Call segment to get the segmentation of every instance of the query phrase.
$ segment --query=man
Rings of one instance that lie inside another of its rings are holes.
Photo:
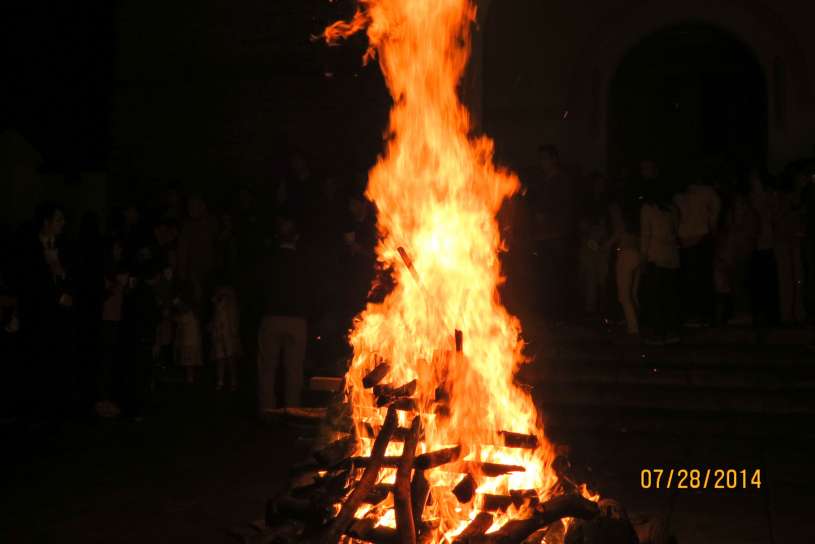
[[[258,341],[259,412],[261,416],[277,407],[276,394],[276,377],[279,363],[283,365],[285,373],[284,394],[285,406],[295,407],[300,405],[304,363],[307,339],[308,294],[309,290],[308,267],[304,253],[298,245],[298,237],[293,221],[287,218],[279,218],[277,228],[279,244],[275,252],[267,257],[262,267],[265,285],[266,310],[260,326]]]
[[[714,235],[718,225],[721,208],[721,200],[706,177],[701,176],[696,180],[690,183],[684,191],[673,198],[680,212],[679,232],[682,292],[682,298],[686,306],[684,313],[687,325],[692,326],[711,324],[714,311],[713,263],[714,257]]]
[[[570,249],[573,233],[573,206],[571,181],[561,167],[557,148],[552,145],[541,145],[538,150],[539,156],[540,176],[537,184],[530,187],[529,193],[533,222],[533,237],[535,241],[535,255],[538,261],[541,284],[540,308],[546,321],[556,324],[561,323],[566,319],[568,311],[564,294],[569,292],[571,272]]]
[[[39,391],[31,400],[44,419],[54,421],[65,415],[74,377],[72,373],[73,358],[72,341],[74,336],[72,330],[74,324],[73,309],[74,302],[68,263],[65,257],[62,235],[65,224],[65,216],[61,207],[54,203],[44,203],[38,208],[34,225],[36,230],[21,240],[22,246],[17,264],[16,287],[19,294],[19,305],[20,327],[24,334],[24,342],[31,357],[28,367],[30,372],[31,386]]]

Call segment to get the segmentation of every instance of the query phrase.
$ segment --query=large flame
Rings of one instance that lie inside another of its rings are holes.
[[[394,269],[395,288],[382,304],[371,304],[357,317],[350,339],[355,354],[346,380],[358,436],[366,437],[366,427],[380,425],[386,410],[377,407],[372,391],[363,387],[362,378],[382,359],[393,367],[386,380],[396,386],[418,379],[417,397],[425,431],[418,453],[461,444],[468,459],[524,466],[526,471],[495,478],[480,478],[478,493],[507,493],[511,490],[535,490],[545,498],[556,481],[548,467],[552,449],[545,439],[530,394],[512,382],[517,368],[523,360],[519,321],[500,304],[497,288],[502,280],[498,254],[502,247],[496,215],[503,201],[519,189],[518,177],[492,165],[493,143],[486,137],[472,138],[469,113],[457,97],[457,88],[470,54],[470,28],[476,13],[470,0],[362,0],[352,21],[335,23],[324,32],[329,43],[366,28],[370,46],[365,60],[377,56],[394,102],[385,152],[370,173],[366,196],[378,207],[378,259]],[[441,523],[433,542],[441,542],[459,533],[477,513],[478,499],[467,505],[459,505],[450,490],[462,475],[439,468],[428,472],[433,498],[424,515]],[[503,448],[499,430],[537,435],[540,446],[535,450]],[[449,393],[449,417],[434,415],[437,387]],[[393,525],[392,501],[378,505],[381,524]],[[512,509],[497,518],[492,530],[520,513]],[[372,440],[360,437],[357,453],[368,455]],[[454,330],[463,332],[463,353],[455,353]],[[402,444],[390,444],[387,455],[400,455]],[[400,411],[400,425],[407,426],[407,414]],[[356,514],[360,517],[371,509],[367,506]],[[400,255],[398,248],[404,248],[409,258]]]

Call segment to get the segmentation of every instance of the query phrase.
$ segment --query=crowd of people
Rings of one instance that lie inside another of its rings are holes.
[[[179,379],[192,386],[211,374],[200,372],[208,363],[214,371],[211,387],[225,395],[237,390],[242,376],[257,380],[257,405],[260,412],[300,404],[306,362],[321,366],[320,372],[341,373],[347,354],[346,332],[364,304],[388,291],[387,273],[377,281],[375,208],[362,195],[363,174],[353,181],[314,175],[301,155],[294,154],[288,174],[266,192],[242,186],[218,206],[176,184],[163,187],[142,204],[128,203],[103,219],[91,211],[81,217],[75,236],[66,236],[66,210],[54,202],[44,202],[29,223],[2,229],[0,275],[1,358],[7,370],[3,413],[47,421],[72,411],[141,419],[158,376],[176,369]],[[815,161],[796,161],[774,178],[758,169],[737,170],[705,165],[666,177],[653,160],[642,160],[636,173],[612,180],[597,172],[581,178],[567,173],[554,146],[541,146],[539,168],[522,176],[526,189],[507,203],[500,218],[509,251],[502,256],[508,281],[502,294],[513,310],[521,301],[536,300],[534,312],[553,325],[590,319],[623,323],[629,340],[658,345],[678,342],[685,326],[721,326],[746,318],[759,327],[802,323],[815,312]]]
[[[686,327],[721,326],[740,322],[761,327],[802,325],[815,315],[815,160],[802,160],[791,163],[775,178],[759,168],[740,168],[707,160],[682,171],[663,174],[654,160],[641,160],[636,172],[611,179],[597,172],[580,179],[568,175],[554,146],[540,146],[540,168],[526,176],[528,191],[518,199],[513,223],[525,226],[512,238],[521,255],[532,254],[537,262],[532,283],[540,286],[538,310],[553,324],[585,319],[622,320],[630,340],[655,345],[678,343]]]
[[[306,357],[333,373],[347,348],[344,340],[353,316],[362,308],[374,271],[375,218],[358,185],[314,176],[299,154],[291,160],[290,175],[266,193],[243,186],[217,207],[197,193],[185,193],[179,184],[167,185],[142,201],[118,208],[105,220],[92,211],[82,215],[75,235],[68,237],[66,210],[56,202],[42,202],[31,221],[3,229],[0,274],[0,308],[2,315],[0,354],[7,372],[3,394],[3,415],[45,423],[64,418],[68,413],[125,417],[138,421],[144,418],[146,402],[163,377],[197,388],[210,387],[228,396],[231,391],[252,389],[257,378],[260,411],[275,408],[281,391],[286,405],[299,405]],[[275,381],[282,362],[285,384]]]

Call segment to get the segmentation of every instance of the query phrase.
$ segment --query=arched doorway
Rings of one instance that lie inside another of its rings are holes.
[[[647,36],[625,54],[609,85],[607,125],[608,165],[613,174],[643,158],[652,158],[669,168],[681,167],[692,161],[711,159],[725,160],[729,162],[766,162],[768,140],[767,83],[762,69],[750,48],[726,32],[712,25],[701,23],[686,23],[668,27]]]

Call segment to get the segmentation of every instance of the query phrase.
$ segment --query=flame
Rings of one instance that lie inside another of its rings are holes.
[[[386,149],[370,172],[366,196],[377,205],[379,239],[377,254],[379,261],[393,270],[395,287],[382,303],[371,304],[356,318],[349,339],[355,353],[346,380],[358,437],[367,436],[366,427],[383,423],[385,409],[377,407],[372,390],[363,388],[362,378],[383,360],[392,366],[386,381],[395,387],[417,379],[416,397],[425,432],[417,454],[462,445],[464,459],[523,466],[525,471],[495,478],[477,476],[479,493],[507,494],[511,490],[535,489],[545,499],[557,480],[548,466],[553,456],[529,394],[512,381],[518,366],[524,362],[520,322],[501,305],[497,289],[503,280],[498,256],[503,247],[496,216],[504,200],[520,189],[517,176],[493,165],[493,142],[487,137],[472,137],[469,112],[460,102],[456,91],[470,55],[470,28],[477,12],[470,0],[359,0],[359,8],[351,21],[334,23],[322,35],[331,44],[365,28],[370,46],[364,60],[377,57],[393,100]],[[459,533],[476,514],[476,502],[460,506],[451,491],[462,475],[441,467],[427,472],[433,498],[424,518],[440,520],[433,542],[441,542]],[[500,430],[536,435],[540,446],[534,450],[503,448]],[[449,396],[449,418],[435,414],[437,387]],[[392,524],[392,500],[377,508],[381,524]],[[514,507],[497,517],[491,532],[522,512]],[[369,455],[373,440],[359,438],[357,455]],[[463,351],[455,350],[454,330],[463,332]],[[399,455],[403,444],[391,443],[386,455]],[[399,412],[399,425],[408,426],[408,413]],[[357,518],[371,514],[369,507]]]

